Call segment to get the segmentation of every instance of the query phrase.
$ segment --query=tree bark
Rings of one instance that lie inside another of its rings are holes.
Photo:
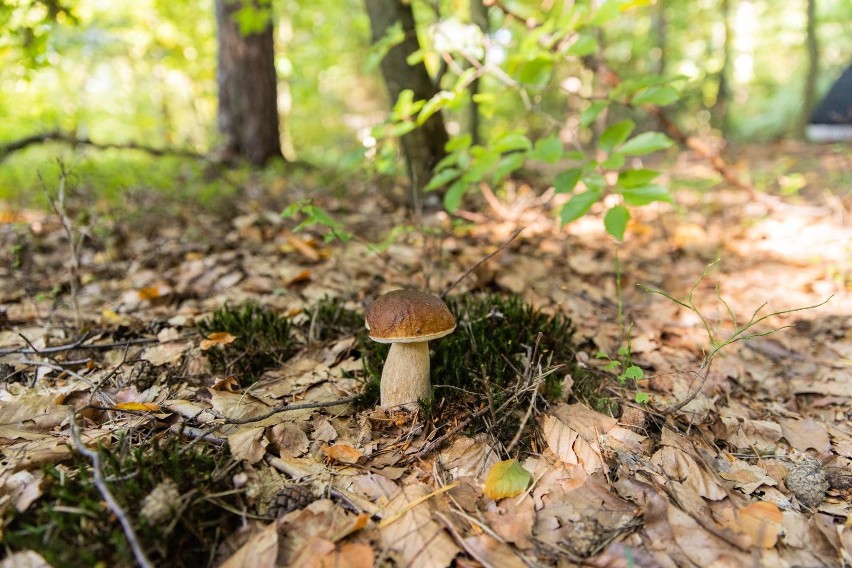
[[[219,50],[217,79],[219,92],[218,127],[225,140],[224,154],[228,158],[242,158],[255,165],[261,165],[271,158],[281,157],[277,100],[277,78],[274,65],[273,28],[271,17],[264,30],[243,35],[234,17],[235,13],[251,0],[216,0],[215,4],[218,29]]]
[[[733,44],[733,35],[730,18],[731,6],[730,0],[722,0],[720,7],[724,33],[722,52],[722,65],[719,71],[716,99],[711,110],[711,125],[720,130],[723,136],[727,135],[730,128],[729,115],[728,110],[731,97],[730,70],[731,53]]]
[[[468,89],[471,99],[469,107],[469,132],[471,133],[473,144],[481,144],[481,116],[478,104],[476,98],[480,91],[480,78],[476,77],[470,84]],[[488,9],[484,4],[483,0],[470,0],[470,10],[472,23],[478,26],[482,32],[484,37],[488,38],[489,30]]]
[[[811,113],[816,103],[816,92],[819,69],[819,47],[816,28],[816,0],[806,0],[806,43],[808,58],[808,66],[803,89],[801,111],[796,124],[795,135],[799,138],[804,138]]]
[[[382,61],[380,66],[392,103],[395,103],[403,90],[409,89],[413,91],[414,100],[428,100],[438,92],[422,62],[409,65],[406,59],[421,48],[416,33],[414,17],[410,3],[399,0],[366,0],[366,8],[371,23],[373,43],[385,36],[390,27],[400,21],[405,35],[404,41],[390,49]],[[445,146],[448,140],[448,136],[441,113],[433,114],[422,126],[402,136],[401,142],[413,187],[419,191],[429,181],[434,167],[445,155]]]

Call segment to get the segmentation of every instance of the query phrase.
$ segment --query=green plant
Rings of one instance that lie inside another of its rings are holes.
[[[220,332],[228,333],[236,338],[232,343],[211,348],[207,352],[214,369],[229,374],[235,374],[242,381],[255,382],[265,370],[269,369],[282,362],[294,354],[296,346],[290,335],[291,323],[289,319],[255,303],[248,303],[235,307],[226,305],[216,310],[209,318],[200,320],[197,325],[199,333],[206,337],[213,333]]]
[[[114,448],[101,447],[99,451],[108,485],[118,501],[133,519],[138,537],[152,560],[179,567],[207,565],[211,549],[240,525],[240,516],[232,513],[234,497],[224,495],[230,487],[227,475],[231,462],[226,453],[202,444],[194,444],[190,450],[177,438],[152,438],[145,442],[133,441],[130,436],[122,436]],[[4,544],[10,551],[37,550],[52,566],[128,566],[134,564],[133,555],[118,522],[103,505],[101,496],[92,479],[88,462],[78,457],[72,464],[44,466],[43,496],[24,512],[14,514],[4,529]],[[162,482],[173,483],[179,498],[172,505],[172,518],[150,524],[140,512],[147,496]]]
[[[294,228],[295,233],[305,228],[313,226],[317,226],[322,228],[326,231],[324,237],[325,242],[330,242],[336,240],[346,243],[352,239],[353,235],[343,229],[343,225],[338,221],[334,219],[323,209],[317,206],[309,199],[301,199],[289,205],[281,212],[281,216],[287,218],[302,216],[305,218]]]
[[[677,299],[665,291],[649,288],[639,285],[644,291],[662,296],[695,314],[699,319],[708,337],[709,347],[695,375],[700,379],[696,389],[686,398],[666,410],[667,414],[673,412],[689,403],[700,391],[709,374],[710,368],[714,359],[723,349],[737,342],[770,335],[791,326],[786,325],[763,331],[751,331],[757,326],[770,318],[786,314],[817,308],[828,302],[834,296],[830,296],[825,300],[815,305],[776,311],[760,316],[759,314],[767,304],[765,303],[754,310],[746,323],[742,325],[738,323],[736,315],[726,300],[722,297],[719,285],[715,287],[716,296],[725,309],[734,329],[728,335],[723,337],[719,332],[715,331],[704,314],[696,306],[693,299],[696,289],[715,265],[719,263],[718,259],[708,265],[693,285],[684,299]]]

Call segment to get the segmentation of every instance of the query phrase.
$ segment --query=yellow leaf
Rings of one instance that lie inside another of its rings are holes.
[[[531,474],[521,466],[516,459],[512,459],[499,462],[493,465],[486,477],[485,485],[483,491],[485,496],[495,500],[517,496],[525,490],[531,479]]]
[[[213,332],[200,342],[200,348],[204,351],[216,346],[229,344],[235,341],[238,338],[226,332]]]
[[[139,298],[142,300],[153,300],[159,298],[161,295],[159,288],[156,286],[142,287],[138,292]]]
[[[118,410],[148,411],[159,412],[161,408],[157,405],[152,403],[132,402],[125,402],[116,404],[115,408]]]
[[[332,446],[326,445],[322,447],[322,451],[331,458],[341,463],[352,464],[356,463],[363,454],[362,452],[350,446],[343,444],[336,444]]]

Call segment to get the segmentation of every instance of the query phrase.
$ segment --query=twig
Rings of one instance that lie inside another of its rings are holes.
[[[467,277],[477,268],[501,252],[523,231],[525,227],[521,227],[516,230],[498,249],[483,258],[468,269],[447,288],[442,293],[440,297],[444,299],[450,291],[454,289],[457,285]]]
[[[80,283],[79,279],[80,267],[80,254],[83,242],[82,233],[74,230],[65,206],[66,196],[66,186],[68,174],[63,163],[59,160],[60,174],[58,191],[56,201],[48,192],[48,198],[54,211],[59,218],[67,239],[70,252],[70,291],[76,326],[80,328],[80,314],[78,296]],[[75,238],[75,232],[80,233],[79,237]]]
[[[116,342],[97,344],[83,344],[83,341],[91,337],[92,333],[88,333],[72,343],[38,349],[33,347],[25,348],[21,347],[17,348],[9,348],[0,350],[0,356],[12,354],[35,354],[42,355],[53,354],[76,349],[85,350],[109,349],[134,345],[156,343],[161,342],[156,338],[143,338],[131,339],[121,342]],[[187,340],[192,335],[185,335],[165,342]],[[19,334],[27,343],[31,345],[29,341],[24,336]]]
[[[296,404],[285,404],[274,407],[269,411],[261,415],[249,418],[242,419],[232,418],[225,418],[224,424],[231,425],[239,425],[252,423],[262,421],[279,413],[295,410],[332,407],[357,401],[363,398],[363,394],[357,394],[332,401],[312,402]]]
[[[57,131],[44,132],[46,133],[37,134],[20,139],[0,147],[0,164],[13,153],[32,145],[48,142],[57,142],[74,145],[85,145],[102,150],[107,149],[134,150],[141,151],[156,156],[172,155],[198,159],[209,159],[194,151],[176,148],[159,148],[137,143],[100,143],[93,141],[87,137],[80,137],[73,134]]]
[[[127,513],[122,508],[113,495],[106,484],[101,466],[100,454],[96,451],[91,450],[84,445],[81,439],[74,411],[70,415],[70,425],[71,437],[78,452],[90,460],[92,466],[94,483],[109,508],[119,521],[137,562],[143,568],[153,568],[153,565],[142,548]]]

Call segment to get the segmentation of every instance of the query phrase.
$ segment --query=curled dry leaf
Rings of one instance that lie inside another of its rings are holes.
[[[360,451],[352,447],[345,444],[337,444],[330,446],[326,445],[322,446],[322,451],[333,460],[347,464],[354,464],[362,457],[363,453]]]
[[[238,337],[226,332],[213,332],[200,342],[200,348],[203,352],[214,347],[224,346],[234,342]]]

